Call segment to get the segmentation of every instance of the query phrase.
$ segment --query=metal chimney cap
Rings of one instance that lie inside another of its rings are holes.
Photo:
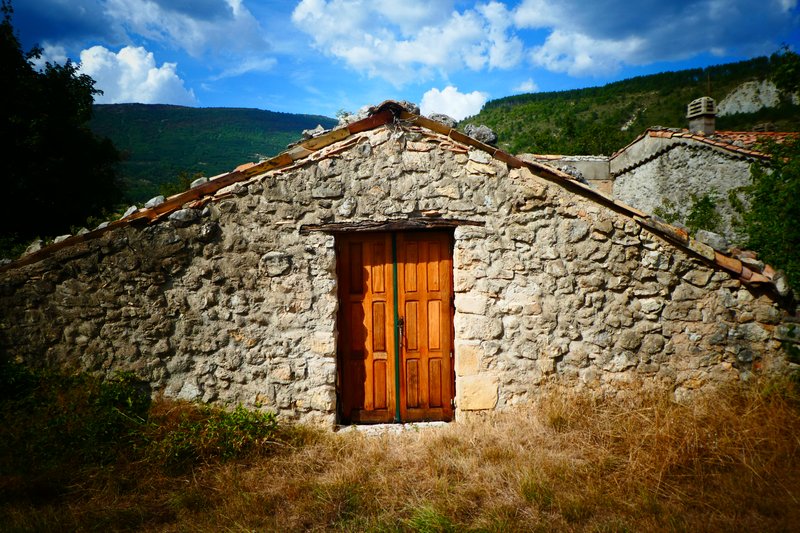
[[[716,105],[713,98],[705,96],[694,100],[690,102],[687,108],[687,114],[686,118],[689,119],[700,116],[707,115],[716,115]]]

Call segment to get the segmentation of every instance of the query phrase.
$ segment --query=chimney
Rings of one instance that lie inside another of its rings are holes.
[[[688,106],[687,111],[687,119],[689,119],[689,131],[696,133],[702,133],[706,135],[712,135],[715,131],[715,120],[716,110],[715,101],[710,97],[702,97],[692,101]]]

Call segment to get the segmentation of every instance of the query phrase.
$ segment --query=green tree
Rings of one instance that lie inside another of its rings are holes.
[[[11,24],[13,11],[10,1],[3,0],[1,6],[3,19],[0,23],[0,77],[3,81],[0,102],[0,142],[6,152],[0,163],[5,195],[4,207],[0,212],[0,227],[4,240],[23,242],[35,236],[55,235],[67,232],[71,226],[83,224],[90,215],[98,213],[121,200],[122,196],[118,173],[119,153],[109,140],[96,137],[87,126],[91,116],[94,95],[100,93],[89,76],[78,73],[78,67],[69,61],[62,65],[48,63],[39,71],[33,62],[41,57],[42,50],[36,47],[25,54]]]
[[[788,46],[784,46],[779,52],[775,53],[771,56],[771,60],[776,66],[774,73],[772,77],[779,89],[788,93],[792,93],[800,91],[800,55],[790,50]]]
[[[800,290],[800,139],[778,144],[772,143],[764,149],[772,154],[769,165],[757,164],[751,168],[752,184],[744,189],[749,197],[749,206],[744,211],[742,217],[744,228],[748,235],[748,247],[758,251],[761,259],[785,271],[792,287]]]
[[[167,197],[183,192],[189,189],[192,182],[204,175],[200,172],[191,173],[184,170],[179,173],[174,180],[166,183],[162,183],[159,188],[159,193],[164,196]]]

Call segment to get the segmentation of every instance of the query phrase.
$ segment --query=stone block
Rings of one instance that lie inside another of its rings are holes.
[[[262,256],[259,262],[259,269],[266,275],[271,277],[280,276],[288,272],[291,267],[291,257],[283,252],[273,251]]]
[[[700,287],[704,287],[708,283],[711,278],[713,271],[709,269],[705,268],[695,268],[686,273],[683,277],[684,280],[696,286]]]
[[[701,298],[707,293],[691,285],[682,284],[674,289],[671,299],[674,301],[679,301],[696,300]]]
[[[766,340],[770,337],[770,333],[769,333],[757,323],[749,323],[745,324],[742,324],[736,327],[735,336],[751,342],[762,342]]]
[[[485,313],[488,302],[486,297],[479,295],[472,295],[468,296],[463,294],[457,294],[455,301],[456,308],[458,312],[477,315],[482,315]]]
[[[458,344],[455,350],[455,368],[457,376],[463,376],[474,375],[478,373],[480,366],[480,361],[482,354],[480,346],[472,344]]]
[[[791,342],[796,344],[800,344],[800,324],[785,324],[787,325],[782,325],[776,328],[775,333],[775,338],[782,341],[786,341]]]
[[[600,233],[605,235],[609,235],[613,230],[613,226],[611,222],[605,219],[601,219],[594,223],[594,229]]]
[[[344,187],[342,183],[336,182],[331,182],[315,187],[312,191],[312,197],[318,199],[332,199],[341,198],[344,193]]]
[[[635,350],[641,345],[642,341],[642,335],[634,330],[626,329],[619,336],[617,342],[617,346],[623,349],[630,350]]]
[[[645,353],[650,355],[658,353],[662,351],[665,343],[664,337],[660,335],[656,334],[649,334],[645,336],[641,346],[641,351]]]
[[[503,328],[502,321],[498,318],[493,318],[477,315],[470,315],[457,313],[454,321],[456,336],[458,338],[470,340],[489,340],[499,338],[503,332]]]
[[[323,355],[336,355],[336,346],[335,339],[332,333],[316,331],[312,336],[311,351],[316,354]]]
[[[487,375],[473,375],[469,376],[458,377],[456,385],[457,397],[457,405],[459,409],[464,411],[492,409],[496,407],[498,399],[498,381],[495,376]]]
[[[584,384],[589,384],[598,381],[598,371],[594,367],[590,367],[579,370],[579,376],[581,380]]]

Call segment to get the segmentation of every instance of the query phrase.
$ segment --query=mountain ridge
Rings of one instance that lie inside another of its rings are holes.
[[[161,185],[174,182],[181,173],[192,175],[196,173],[211,176],[231,170],[239,164],[275,155],[301,136],[303,130],[315,128],[318,124],[328,128],[336,124],[336,120],[326,116],[286,113],[250,108],[224,108],[220,107],[198,108],[165,104],[128,104],[96,104],[90,126],[95,133],[109,138],[125,157],[122,168],[129,201],[141,202],[157,194]]]
[[[460,125],[485,124],[495,130],[499,138],[498,147],[513,153],[525,153],[576,155],[608,155],[625,146],[645,130],[652,126],[685,127],[687,122],[685,116],[687,103],[701,96],[712,96],[718,103],[744,83],[771,79],[783,57],[777,54],[770,57],[761,57],[735,63],[634,77],[601,86],[554,92],[529,93],[504,97],[486,102],[478,114],[465,120]],[[716,117],[719,130],[751,130],[766,123],[781,131],[800,131],[800,107],[793,96],[782,94],[777,106],[764,108],[748,113],[738,113]]]

